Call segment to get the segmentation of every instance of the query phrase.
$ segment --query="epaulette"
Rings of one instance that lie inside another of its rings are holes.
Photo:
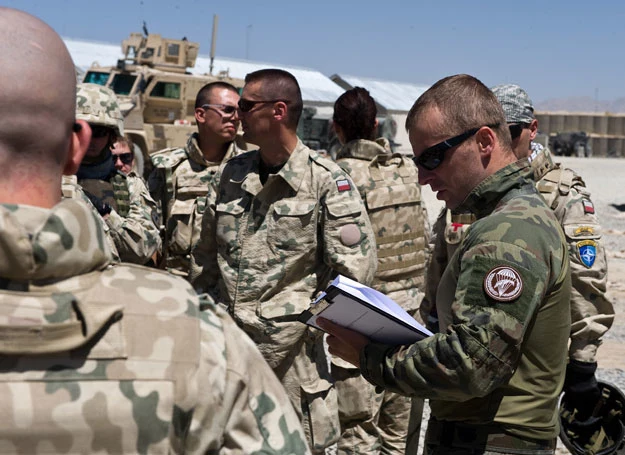
[[[171,168],[175,167],[188,158],[185,148],[177,147],[170,148],[164,149],[154,153],[150,157],[154,167],[161,168]]]

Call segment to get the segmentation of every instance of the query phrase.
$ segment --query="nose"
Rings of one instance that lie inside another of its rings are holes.
[[[433,175],[432,172],[424,168],[420,167],[418,167],[418,183],[422,186],[429,185],[432,180]]]

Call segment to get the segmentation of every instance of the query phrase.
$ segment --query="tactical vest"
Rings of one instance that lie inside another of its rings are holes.
[[[87,192],[100,199],[111,206],[120,216],[127,217],[130,210],[130,194],[128,186],[127,177],[120,172],[115,172],[108,180],[90,179],[83,179],[78,181],[79,185]]]
[[[571,169],[561,169],[558,164],[556,167],[548,172],[537,182],[536,186],[541,195],[545,200],[548,206],[555,211],[557,208],[557,200],[559,195],[565,196],[570,192],[571,188],[578,186],[583,186],[583,182],[580,177],[575,174]]]
[[[361,191],[376,238],[378,266],[373,285],[383,282],[389,282],[423,275],[425,260],[425,243],[424,220],[421,191],[418,181],[417,168],[406,158],[399,154],[379,155],[369,163],[369,181],[367,185],[360,185],[357,181],[363,177],[356,175],[351,175]]]

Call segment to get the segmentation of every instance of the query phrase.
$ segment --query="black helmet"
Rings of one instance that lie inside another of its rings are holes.
[[[625,396],[618,387],[603,381],[597,381],[601,392],[601,396],[590,417],[582,422],[576,419],[577,410],[568,403],[566,393],[562,394],[559,406],[560,428],[560,439],[569,451],[574,455],[608,455],[612,454],[625,455]]]

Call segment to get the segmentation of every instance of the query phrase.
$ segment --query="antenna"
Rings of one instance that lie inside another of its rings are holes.
[[[146,37],[148,36],[148,31],[145,19],[143,22],[143,32]]]
[[[213,69],[213,65],[215,54],[216,41],[218,24],[218,16],[214,14],[213,19],[213,23],[212,36],[210,56],[210,63],[209,74],[212,75]]]

